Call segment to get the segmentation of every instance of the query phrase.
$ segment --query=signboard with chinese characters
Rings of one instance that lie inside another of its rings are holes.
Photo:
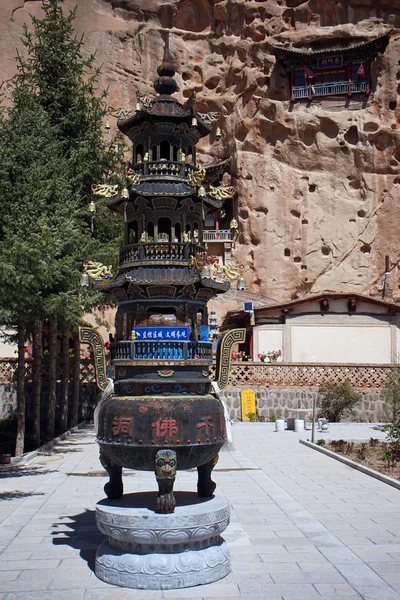
[[[321,58],[317,59],[317,65],[319,69],[322,69],[334,67],[341,67],[343,64],[343,57],[341,56],[331,56],[333,57],[329,57]]]
[[[241,403],[242,421],[247,421],[251,420],[249,415],[256,415],[256,403],[255,394],[254,390],[249,389],[245,389],[241,391]]]
[[[137,341],[185,341],[189,340],[189,326],[150,326],[148,327],[133,327],[133,338]]]

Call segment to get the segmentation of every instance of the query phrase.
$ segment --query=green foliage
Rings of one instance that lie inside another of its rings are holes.
[[[382,389],[381,396],[384,402],[384,406],[385,416],[389,422],[395,423],[400,421],[400,367],[394,365],[390,370],[386,378]]]
[[[325,439],[321,438],[316,441],[316,445],[323,446],[327,445],[326,444],[326,443]]]
[[[250,412],[246,414],[247,418],[251,421],[255,422],[257,419],[257,414],[254,412]]]
[[[386,433],[386,436],[388,444],[388,448],[387,452],[390,457],[391,462],[394,463],[398,462],[400,459],[400,421],[397,422],[389,423],[385,425],[383,429]]]
[[[355,391],[349,382],[347,381],[337,384],[328,383],[319,387],[318,404],[320,409],[319,416],[324,417],[331,422],[337,422],[344,418],[345,418],[354,414],[354,408],[361,400],[361,394]]]
[[[116,265],[122,225],[107,209],[102,201],[96,201],[95,232],[91,233],[88,206],[91,199],[91,184],[103,181],[106,172],[111,183],[120,183],[124,147],[114,139],[103,141],[103,124],[107,111],[105,100],[106,93],[99,90],[99,70],[94,68],[94,55],[84,56],[82,38],[75,38],[73,29],[74,11],[64,17],[60,0],[43,0],[44,17],[40,20],[32,17],[33,31],[24,30],[25,57],[17,56],[17,73],[14,78],[10,106],[0,114],[2,130],[0,142],[0,184],[2,192],[2,209],[0,217],[0,315],[3,323],[14,324],[22,319],[26,322],[54,314],[62,322],[75,325],[90,308],[104,305],[107,299],[92,287],[84,290],[79,287],[83,259],[98,260],[106,264]]]

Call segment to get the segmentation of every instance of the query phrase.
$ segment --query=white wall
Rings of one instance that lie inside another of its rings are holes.
[[[253,357],[255,361],[258,361],[257,354],[274,350],[283,350],[283,325],[262,325],[254,328],[253,347]]]
[[[291,349],[291,362],[358,363],[391,363],[391,333],[389,324],[369,326],[321,325],[296,325],[292,324],[290,330]]]

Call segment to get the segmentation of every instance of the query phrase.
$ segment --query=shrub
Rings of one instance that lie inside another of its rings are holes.
[[[341,439],[339,440],[332,440],[330,443],[330,444],[332,448],[335,452],[344,452],[346,448],[347,444],[347,443],[345,440]]]
[[[247,418],[251,421],[256,421],[257,417],[257,414],[254,412],[250,412],[246,414]]]
[[[325,439],[321,438],[316,441],[316,445],[323,446],[326,444]]]
[[[338,422],[343,418],[345,418],[354,414],[354,408],[361,400],[361,394],[355,391],[349,382],[347,381],[337,384],[327,383],[319,387],[318,402],[320,408],[319,417],[324,417],[331,422]]]
[[[390,454],[393,463],[400,461],[400,421],[395,423],[390,423],[384,426],[384,430],[386,433],[388,445],[388,454]]]
[[[386,378],[382,389],[381,396],[384,402],[384,410],[386,418],[393,423],[400,422],[400,368],[394,365],[390,370]]]

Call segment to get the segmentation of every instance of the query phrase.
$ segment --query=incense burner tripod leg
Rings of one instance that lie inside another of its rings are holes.
[[[211,497],[214,492],[216,487],[216,483],[211,479],[211,473],[215,466],[218,461],[219,456],[217,455],[212,459],[208,462],[203,465],[197,466],[198,476],[198,480],[197,489],[199,497]]]
[[[109,476],[109,482],[105,483],[104,490],[109,499],[117,499],[121,498],[123,494],[122,471],[122,467],[118,465],[112,461],[108,458],[106,456],[102,450],[100,450],[100,461],[102,465],[107,472]]]

